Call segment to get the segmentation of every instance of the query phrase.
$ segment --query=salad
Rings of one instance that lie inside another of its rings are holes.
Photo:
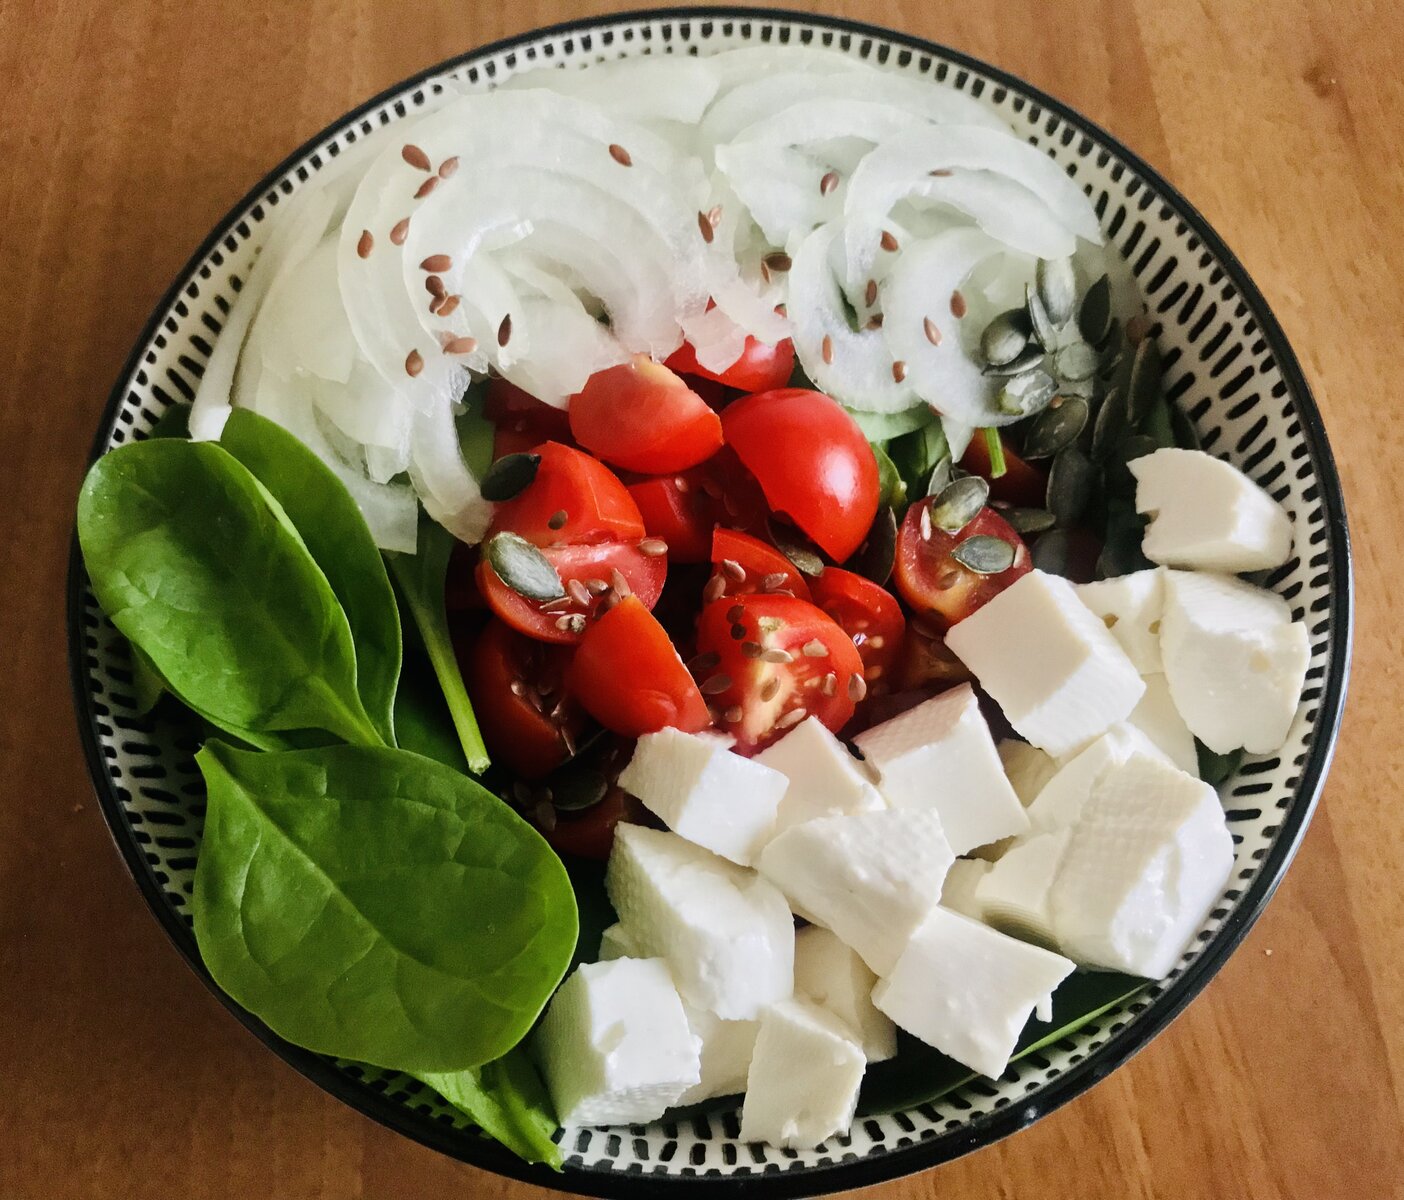
[[[1306,629],[1260,578],[1292,557],[1291,519],[1246,475],[1199,449],[1192,426],[1164,395],[1154,326],[1079,185],[974,98],[824,51],[769,47],[522,74],[486,94],[445,91],[413,118],[366,132],[276,207],[191,404],[92,465],[78,504],[80,548],[99,603],[131,644],[134,687],[146,706],[182,706],[206,733],[197,759],[209,795],[191,909],[202,959],[219,986],[282,1037],[320,1053],[413,1075],[522,1158],[559,1167],[561,1126],[646,1123],[682,1106],[740,1100],[743,1139],[807,1149],[847,1130],[856,1114],[924,1102],[1058,1038],[1176,967],[1229,880],[1235,853],[1216,791],[1244,754],[1278,750],[1294,722],[1310,653]]]

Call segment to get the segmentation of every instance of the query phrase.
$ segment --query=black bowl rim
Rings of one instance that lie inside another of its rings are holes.
[[[735,1176],[677,1175],[568,1169],[562,1173],[525,1163],[499,1145],[420,1118],[400,1104],[353,1081],[327,1059],[285,1041],[221,990],[205,970],[190,930],[169,904],[132,836],[100,749],[82,649],[84,573],[76,535],[72,539],[66,588],[69,668],[81,740],[94,790],[115,845],[150,909],[188,965],[227,1009],[279,1057],[330,1094],[383,1125],[450,1157],[504,1176],[581,1195],[633,1200],[672,1186],[698,1197],[808,1197],[878,1184],[939,1165],[1015,1133],[1076,1097],[1128,1060],[1169,1024],[1214,976],[1258,919],[1294,857],[1317,804],[1335,750],[1347,690],[1354,615],[1350,541],[1343,492],[1324,426],[1307,380],[1272,310],[1236,255],[1182,194],[1120,140],[1046,92],[978,58],[923,38],[860,21],[778,8],[703,6],[642,9],[582,18],[529,30],[456,55],[397,83],[332,122],[285,158],[236,203],[194,252],[147,321],[110,395],[89,453],[89,464],[102,454],[140,359],[169,308],[207,255],[227,236],[246,210],[319,145],[376,107],[446,72],[546,36],[654,20],[798,24],[866,37],[946,59],[1026,96],[1106,148],[1150,184],[1213,254],[1256,317],[1285,381],[1303,431],[1330,532],[1330,616],[1332,640],[1315,732],[1300,778],[1298,792],[1304,799],[1283,823],[1251,884],[1208,946],[1135,1023],[1025,1102],[1007,1105],[952,1132],[899,1149],[871,1153],[853,1162]]]

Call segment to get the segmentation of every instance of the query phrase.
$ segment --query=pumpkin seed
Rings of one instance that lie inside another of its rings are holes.
[[[940,458],[933,467],[928,483],[927,496],[939,495],[955,476],[955,468],[948,452]]]
[[[1089,405],[1079,397],[1063,397],[1061,403],[1047,408],[1031,422],[1026,432],[1023,447],[1023,456],[1027,459],[1051,458],[1076,440],[1089,420]]]
[[[1158,442],[1154,437],[1147,434],[1136,433],[1125,439],[1121,444],[1120,453],[1122,460],[1128,463],[1138,458],[1149,454],[1160,448]]]
[[[794,529],[768,518],[767,527],[772,542],[781,553],[804,575],[816,577],[823,573],[824,562],[817,552],[799,540]]]
[[[1043,533],[1033,545],[1031,552],[1032,565],[1037,569],[1052,574],[1067,576],[1071,557],[1071,543],[1066,530],[1056,528]]]
[[[483,478],[480,489],[484,499],[495,502],[511,500],[533,482],[541,461],[540,455],[528,453],[513,453],[505,456],[492,465]]]
[[[533,600],[546,601],[561,598],[566,594],[559,574],[538,548],[518,535],[510,532],[500,532],[488,541],[485,548],[489,564],[507,586],[521,595]]]
[[[1201,440],[1193,423],[1188,414],[1177,405],[1170,405],[1170,421],[1176,445],[1181,448],[1197,450],[1202,448]]]
[[[897,525],[895,514],[891,507],[881,506],[864,542],[856,553],[845,564],[845,568],[871,580],[881,586],[886,585],[894,568]]]
[[[973,536],[963,541],[952,550],[951,557],[968,569],[982,575],[995,575],[1007,570],[1014,565],[1016,552],[1015,547],[1001,538],[982,534]]]
[[[1072,381],[1066,379],[1061,381],[1059,388],[1059,394],[1065,396],[1075,396],[1090,403],[1096,394],[1096,385],[1095,380],[1091,379]]]
[[[1036,269],[1036,279],[1038,295],[1043,307],[1054,326],[1061,328],[1073,317],[1076,304],[1076,281],[1071,258],[1061,258],[1050,260],[1039,260]]]
[[[1030,332],[1030,325],[1027,313],[1017,308],[1002,313],[995,317],[986,328],[981,338],[981,351],[987,363],[994,366],[1010,363],[1025,350]]]
[[[1144,337],[1138,346],[1133,360],[1128,388],[1128,414],[1132,425],[1139,425],[1149,413],[1154,402],[1161,394],[1161,379],[1162,371],[1160,355],[1154,338]]]
[[[931,515],[932,522],[946,532],[952,534],[958,533],[978,515],[988,502],[990,485],[984,478],[976,475],[968,475],[953,481],[932,500]]]
[[[1085,510],[1091,498],[1096,475],[1096,471],[1089,459],[1073,444],[1063,448],[1054,459],[1050,470],[1047,491],[1047,507],[1054,515],[1059,526],[1066,526],[1075,522]]]
[[[1052,513],[1045,509],[1021,507],[999,508],[999,515],[1005,519],[1015,531],[1022,535],[1041,533],[1050,529],[1055,525],[1056,521]]]
[[[1081,381],[1091,379],[1097,370],[1099,363],[1097,353],[1084,341],[1072,341],[1059,349],[1054,359],[1054,371],[1060,379],[1070,381]]]
[[[1120,392],[1113,389],[1105,398],[1098,412],[1092,433],[1091,454],[1095,460],[1102,461],[1111,455],[1126,432],[1127,424],[1124,400]]]
[[[595,768],[580,766],[564,770],[551,777],[552,800],[556,808],[563,811],[580,811],[594,806],[604,799],[610,786],[605,775]]]
[[[1028,346],[1014,358],[1005,364],[989,363],[982,368],[982,373],[987,376],[1014,376],[1025,372],[1041,365],[1045,356],[1044,349],[1035,343]]]
[[[1093,343],[1095,347],[1104,357],[1108,357],[1119,354],[1124,344],[1124,336],[1120,321],[1113,316],[1108,325],[1107,331],[1103,337]]]
[[[1144,521],[1136,512],[1133,504],[1130,500],[1113,498],[1108,501],[1106,530],[1103,549],[1097,564],[1098,574],[1105,579],[1147,568],[1153,565],[1145,558],[1142,548]]]
[[[1105,273],[1088,288],[1083,298],[1078,315],[1078,325],[1083,337],[1094,346],[1098,346],[1109,334],[1112,322],[1109,277]]]
[[[1052,376],[1042,369],[1035,369],[1015,376],[1007,381],[996,396],[996,405],[1002,412],[1019,416],[1029,416],[1044,409],[1052,399],[1057,388]]]
[[[1033,335],[1044,348],[1051,353],[1056,350],[1059,340],[1058,330],[1052,321],[1033,283],[1031,283],[1026,285],[1026,306],[1030,321]]]
[[[1108,491],[1114,497],[1132,498],[1135,494],[1136,482],[1127,464],[1131,461],[1154,451],[1158,447],[1154,438],[1145,434],[1133,432],[1121,439],[1106,464],[1105,478]]]

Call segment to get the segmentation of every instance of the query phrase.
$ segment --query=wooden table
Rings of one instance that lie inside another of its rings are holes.
[[[205,231],[274,161],[348,107],[441,57],[523,29],[591,11],[564,1],[247,0],[242,5],[166,0],[11,0],[0,9],[2,191],[0,317],[4,375],[0,419],[0,638],[11,682],[0,728],[0,1197],[358,1198],[543,1195],[443,1159],[372,1124],[296,1075],[235,1024],[176,957],[113,852],[83,769],[68,695],[61,596],[73,504],[92,431],[112,381],[149,310]],[[1404,176],[1398,142],[1404,134],[1404,10],[1387,3],[1138,0],[1105,4],[875,0],[830,8],[951,43],[1034,81],[1115,132],[1187,193],[1239,252],[1280,316],[1317,390],[1348,491],[1358,569],[1359,617],[1352,695],[1334,772],[1301,854],[1264,920],[1190,1011],[1124,1070],[1027,1133],[936,1172],[865,1193],[886,1200],[949,1196],[1067,1199],[1404,1196],[1404,818],[1404,740],[1399,731],[1404,650],[1404,428],[1398,347],[1404,323]]]

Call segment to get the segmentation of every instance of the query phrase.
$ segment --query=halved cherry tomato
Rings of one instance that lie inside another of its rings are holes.
[[[931,615],[947,628],[964,619],[1032,568],[1027,547],[1009,524],[987,507],[954,536],[939,528],[930,518],[931,500],[911,505],[898,532],[894,580],[903,598],[918,613]],[[982,575],[969,570],[954,559],[951,553],[959,544],[976,535],[994,536],[1015,547],[1014,565],[999,574]]]
[[[537,431],[529,429],[519,429],[506,425],[500,425],[494,430],[492,460],[494,462],[510,454],[531,452],[543,440]]]
[[[772,593],[786,591],[803,599],[810,599],[810,587],[804,576],[784,554],[774,547],[749,534],[725,528],[717,528],[712,535],[711,558],[715,568],[713,578],[720,576],[724,582],[718,595],[732,596],[762,592]]]
[[[722,510],[722,505],[703,488],[705,466],[685,472],[655,477],[628,484],[627,489],[638,506],[648,535],[662,539],[667,544],[669,561],[685,564],[710,561],[712,533]]]
[[[939,692],[974,679],[973,675],[960,659],[947,647],[944,636],[925,619],[917,619],[909,623],[907,634],[895,672],[896,677],[894,686],[899,689],[928,688]]]
[[[546,441],[570,441],[569,415],[565,409],[548,405],[503,378],[493,376],[488,382],[483,413],[500,428],[534,435],[531,445]]]
[[[902,651],[906,622],[896,598],[884,588],[861,576],[835,567],[828,567],[821,575],[809,582],[814,603],[835,620],[852,639],[861,656],[870,693],[890,688],[892,669]]]
[[[822,393],[800,389],[782,389],[744,397],[724,409],[722,420],[726,441],[757,480],[772,510],[784,513],[835,561],[842,562],[855,552],[866,537],[877,511],[879,499],[878,471],[873,451],[855,421],[840,405]]]
[[[579,545],[543,547],[542,553],[555,568],[569,592],[572,581],[579,581],[588,600],[582,605],[569,599],[546,604],[529,599],[510,588],[484,558],[477,568],[477,583],[491,610],[511,627],[537,640],[563,644],[579,643],[585,626],[571,619],[579,615],[587,621],[598,612],[607,585],[619,595],[615,572],[621,576],[630,594],[636,595],[645,608],[652,608],[660,596],[668,568],[665,557],[647,554],[634,543],[613,541]]]
[[[784,387],[793,375],[795,356],[791,339],[784,339],[772,347],[748,335],[742,354],[731,366],[720,372],[709,371],[698,363],[694,348],[686,342],[666,360],[666,365],[679,374],[713,380],[748,393],[762,392]]]
[[[480,729],[491,757],[523,778],[540,778],[564,761],[586,725],[584,712],[565,690],[564,681],[570,652],[535,642],[510,629],[501,620],[491,619],[475,638],[456,641],[458,659]]]
[[[1006,470],[998,479],[990,479],[991,463],[984,433],[977,430],[959,464],[965,471],[982,476],[990,482],[990,494],[993,499],[1006,501],[1014,505],[1042,508],[1046,504],[1047,477],[1044,471],[1026,461],[1009,447],[1008,440],[1001,434]]]
[[[543,832],[544,838],[558,853],[603,861],[608,858],[613,844],[615,828],[620,822],[637,819],[630,809],[630,800],[619,786],[612,786],[600,802],[580,812],[562,812],[556,814],[554,827]]]
[[[631,738],[669,727],[695,732],[712,724],[703,697],[665,630],[636,597],[630,595],[589,625],[569,668],[570,691],[604,728]]]
[[[542,457],[535,478],[520,494],[498,506],[488,536],[504,531],[512,532],[541,547],[617,540],[635,543],[644,536],[644,524],[638,508],[621,481],[604,465],[590,455],[555,442],[547,442],[532,449]]]
[[[715,656],[715,665],[701,668],[694,659],[693,667],[700,672],[700,687],[720,717],[719,727],[737,738],[736,751],[747,755],[766,746],[811,713],[836,733],[852,717],[856,702],[865,694],[861,658],[851,639],[834,621],[808,601],[786,596],[756,594],[718,600],[704,607],[698,624],[698,656]]]
[[[717,454],[700,468],[702,489],[716,501],[718,509],[717,523],[726,527],[759,533],[763,530],[771,509],[757,479],[742,463],[731,446],[725,446]]]
[[[445,606],[449,613],[480,612],[486,608],[486,603],[477,585],[475,574],[480,552],[478,547],[456,541],[451,552],[445,579]]]
[[[645,355],[635,355],[631,361],[593,374],[569,405],[570,428],[577,442],[614,466],[639,472],[662,473],[683,470],[706,460],[722,446],[722,425],[715,412],[672,371]]]

